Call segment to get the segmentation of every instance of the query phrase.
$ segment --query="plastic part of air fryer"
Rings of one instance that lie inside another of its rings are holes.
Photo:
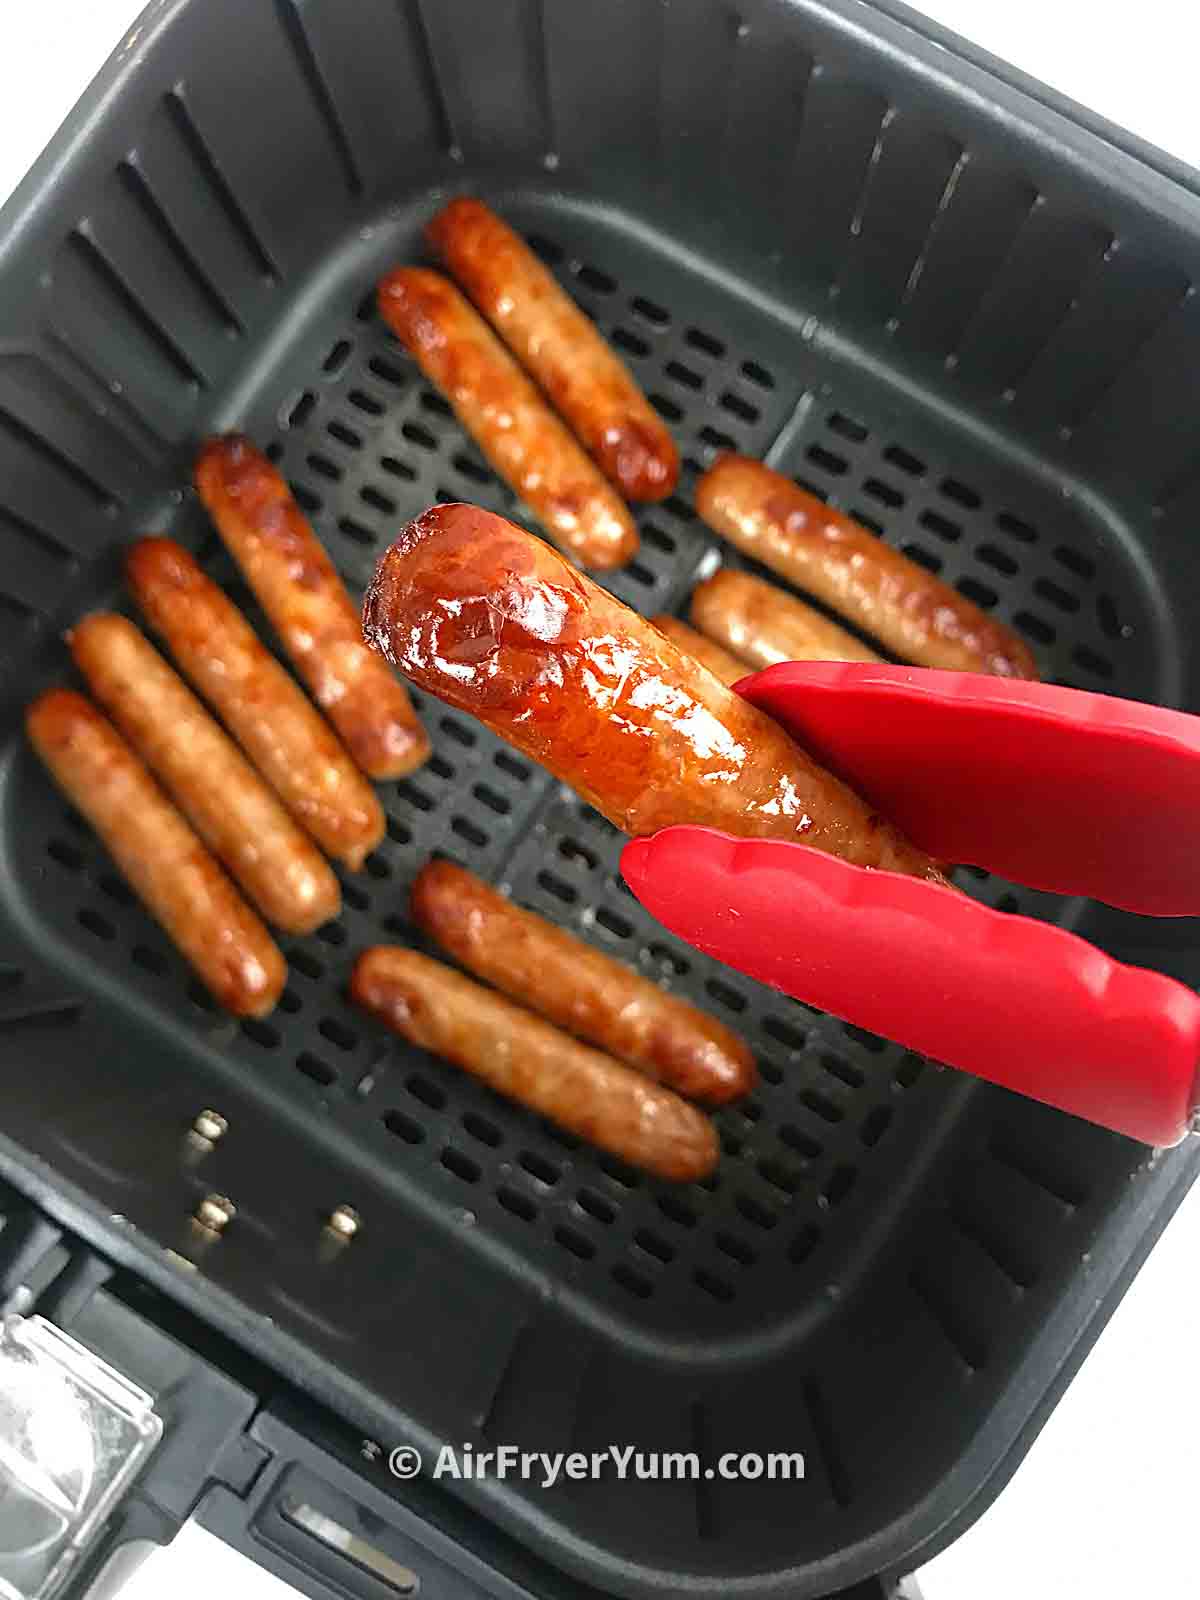
[[[154,1398],[165,1431],[128,1501],[142,1507],[173,1448],[192,1477],[146,1538],[165,1538],[186,1509],[305,1587],[390,1593],[405,1568],[430,1592],[814,1597],[891,1580],[941,1549],[986,1506],[1016,1465],[1196,1171],[1195,1142],[1163,1155],[958,1076],[720,970],[655,927],[620,883],[613,830],[478,727],[423,699],[435,758],[409,781],[382,788],[389,833],[329,929],[287,945],[292,976],[277,1014],[240,1025],[214,1011],[22,744],[20,708],[69,669],[60,630],[90,604],[118,602],[121,547],[149,529],[176,533],[247,603],[185,483],[197,440],[234,424],[272,448],[350,583],[360,586],[397,523],[438,497],[520,512],[374,317],[370,289],[383,267],[420,255],[420,225],[450,192],[481,192],[523,230],[626,357],[677,433],[688,467],[678,495],[639,514],[643,549],[612,587],[643,611],[678,608],[717,547],[690,507],[695,474],[723,447],[760,455],[849,511],[1026,633],[1050,679],[1197,710],[1196,424],[1189,396],[1200,355],[1200,208],[1195,177],[902,11],[837,0],[748,0],[743,4],[473,0],[161,0],[132,32],[0,219],[0,695],[0,1029],[6,1062],[0,1176],[107,1279],[142,1320],[147,1353],[169,1337],[230,1382],[238,1471],[199,1444],[135,1349],[96,1352]],[[380,1032],[348,1006],[344,978],[364,943],[416,938],[404,915],[410,877],[439,849],[724,1017],[759,1053],[761,1090],[718,1116],[725,1156],[716,1178],[681,1190],[632,1173]],[[388,1450],[466,1440],[532,1449],[803,1450],[805,1482],[534,1483],[392,1479]],[[1197,983],[1196,924],[1154,922],[980,878],[971,887],[987,902],[1062,921],[1118,956]],[[390,1567],[336,1562],[313,1528],[345,1527],[358,1506]],[[311,1473],[280,1514],[267,1489],[290,1465]],[[20,1304],[90,1343],[49,1295]],[[227,1227],[195,1221],[210,1195],[234,1202]],[[339,1205],[362,1219],[353,1239],[327,1225]],[[0,1230],[5,1265],[22,1233]]]

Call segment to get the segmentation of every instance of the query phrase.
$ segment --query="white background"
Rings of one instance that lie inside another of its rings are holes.
[[[1200,1432],[1195,1423],[1197,1354],[1200,1350],[1200,1300],[1194,1275],[1200,1265],[1200,1184],[1172,1224],[1013,1481],[975,1527],[919,1576],[925,1600],[1174,1600],[1200,1595],[1200,1555],[1192,1538],[1200,1505]],[[926,0],[924,11],[1058,89],[1198,167],[1200,139],[1190,5],[1184,0],[1138,0],[1137,4],[1102,6],[1091,0]],[[137,12],[133,0],[0,0],[0,198],[20,179]],[[125,1590],[126,1600],[153,1600],[170,1591],[184,1600],[229,1592],[242,1600],[283,1600],[289,1591],[193,1527],[167,1551],[154,1556]]]

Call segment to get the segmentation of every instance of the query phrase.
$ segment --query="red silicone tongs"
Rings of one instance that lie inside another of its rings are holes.
[[[986,907],[951,889],[897,874],[865,870],[790,841],[738,839],[703,827],[673,827],[625,846],[621,869],[635,895],[662,924],[701,950],[799,999],[926,1055],[1153,1145],[1176,1144],[1195,1123],[1200,1096],[1200,996],[1170,977],[1121,963],[1064,929]],[[1200,914],[1200,717],[1049,685],[898,666],[807,662],[781,664],[740,681],[737,691],[781,723],[814,758],[840,775],[927,852],[941,860],[973,864],[1042,890],[1092,896],[1124,910],[1163,917]]]

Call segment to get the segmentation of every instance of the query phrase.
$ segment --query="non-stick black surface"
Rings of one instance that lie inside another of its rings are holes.
[[[287,944],[291,981],[276,1015],[240,1026],[218,1015],[21,744],[19,706],[67,665],[54,633],[88,605],[114,600],[121,543],[152,528],[183,537],[263,627],[185,484],[196,438],[235,423],[271,449],[351,585],[359,588],[399,524],[436,498],[522,513],[374,315],[370,287],[384,267],[420,256],[419,226],[449,191],[482,191],[525,234],[624,355],[679,439],[687,467],[675,497],[639,512],[643,549],[611,587],[642,612],[676,609],[722,550],[690,506],[695,475],[723,448],[764,456],[1013,624],[1032,644],[1049,679],[1169,703],[1195,703],[1185,638],[1198,569],[1181,530],[1190,494],[1184,431],[1167,403],[1179,359],[1163,333],[1200,344],[1185,268],[1164,246],[1175,224],[1121,193],[1115,152],[1084,183],[1033,130],[1006,132],[953,88],[936,89],[823,6],[751,5],[737,18],[703,4],[359,6],[168,5],[171,22],[37,213],[10,212],[13,342],[0,353],[0,521],[9,739],[0,780],[0,1033],[9,1063],[3,1122],[7,1165],[46,1161],[112,1250],[214,1317],[374,1437],[516,1442],[525,1447],[807,1451],[806,1483],[460,1485],[460,1491],[550,1557],[602,1586],[638,1593],[685,1573],[711,1587],[812,1594],[905,1559],[996,1475],[1190,1166],[968,1082],[721,969],[657,929],[619,882],[620,839],[599,817],[468,719],[421,699],[436,754],[411,780],[382,787],[389,834],[362,874],[344,878],[345,915],[315,937]],[[412,942],[406,888],[432,852],[450,856],[729,1022],[758,1053],[761,1087],[718,1118],[725,1152],[715,1179],[682,1189],[632,1173],[385,1034],[346,1001],[348,967],[367,942]],[[996,906],[1066,921],[1115,949],[1189,977],[1187,934],[980,877],[966,886]],[[201,1251],[186,1219],[210,1190],[239,1206],[225,1238]],[[183,1135],[208,1105],[229,1117],[227,1138],[199,1159]],[[331,1255],[320,1222],[342,1201],[363,1214],[362,1235]]]

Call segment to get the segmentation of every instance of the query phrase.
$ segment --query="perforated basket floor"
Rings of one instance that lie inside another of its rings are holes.
[[[614,592],[642,611],[685,610],[696,575],[733,560],[692,511],[692,487],[717,450],[762,455],[1022,631],[1052,681],[1178,704],[1189,588],[1167,582],[1160,543],[1189,494],[1186,475],[1144,526],[996,424],[992,400],[950,405],[929,375],[988,370],[1018,406],[1041,352],[1069,336],[1048,323],[1011,325],[1018,292],[1048,272],[1068,305],[1094,305],[1094,219],[1050,226],[1022,187],[967,179],[933,127],[806,78],[809,100],[797,171],[815,178],[838,161],[858,175],[846,192],[812,198],[805,272],[829,272],[791,297],[741,279],[742,215],[713,227],[704,252],[542,160],[493,171],[484,147],[497,123],[482,111],[473,146],[459,90],[436,92],[457,15],[375,6],[372,27],[415,75],[364,90],[339,12],[257,4],[237,10],[243,61],[270,62],[275,141],[266,152],[231,125],[222,89],[200,73],[137,78],[126,119],[90,132],[25,288],[42,330],[27,348],[0,352],[0,524],[9,736],[0,770],[0,1035],[16,1065],[6,1082],[0,1158],[18,1176],[26,1162],[68,1194],[106,1248],[276,1365],[365,1436],[587,1449],[804,1450],[810,1469],[802,1489],[782,1482],[449,1486],[458,1495],[588,1582],[634,1594],[684,1581],[710,1593],[824,1592],[901,1559],[945,1526],[1003,1463],[1182,1175],[1181,1157],[1152,1163],[1146,1151],[929,1065],[708,962],[664,934],[617,877],[620,840],[602,819],[468,719],[420,696],[432,761],[408,781],[382,787],[387,837],[364,872],[343,878],[343,917],[312,938],[286,944],[291,979],[276,1015],[239,1026],[217,1012],[23,747],[19,708],[42,683],[63,677],[58,630],[90,604],[122,603],[117,576],[126,539],[151,529],[173,531],[269,635],[188,489],[187,464],[198,436],[231,425],[270,447],[349,583],[359,590],[401,521],[438,499],[468,499],[521,518],[438,397],[374,316],[372,285],[385,267],[420,256],[419,226],[451,188],[477,186],[503,209],[628,360],[682,445],[686,472],[675,496],[638,514],[643,546]],[[344,993],[354,955],[367,943],[416,938],[405,916],[409,882],[436,851],[469,867],[730,1023],[754,1047],[762,1082],[719,1118],[719,1171],[689,1187],[623,1169],[449,1067],[407,1048],[352,1008]],[[1162,933],[980,875],[963,881],[988,902],[1054,919],[1186,977],[1191,956],[1181,925]],[[431,126],[389,165],[376,161],[400,89],[406,109],[431,105]],[[190,1212],[211,1191],[237,1204],[218,1244],[196,1234]],[[1057,440],[1106,394],[1093,367],[1055,418]],[[971,279],[948,280],[939,229],[977,241]],[[925,196],[933,222],[920,234],[886,203],[887,183]],[[359,1236],[332,1250],[321,1223],[340,1202],[363,1218]],[[213,1150],[198,1151],[186,1129],[210,1106],[231,1130]],[[754,23],[746,56],[764,90],[772,63]],[[854,320],[887,303],[886,353]],[[616,156],[604,180],[618,197],[636,179]],[[690,161],[718,124],[691,123]],[[1153,304],[1162,315],[1178,298],[1168,273]]]

